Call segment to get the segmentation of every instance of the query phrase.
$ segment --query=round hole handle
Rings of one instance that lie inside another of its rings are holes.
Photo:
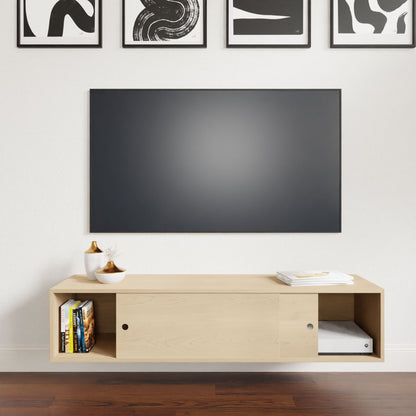
[[[307,329],[309,330],[313,330],[314,329],[314,325],[310,323],[308,324],[307,325]]]
[[[122,327],[123,330],[127,330],[128,329],[128,325],[127,324],[123,324]]]

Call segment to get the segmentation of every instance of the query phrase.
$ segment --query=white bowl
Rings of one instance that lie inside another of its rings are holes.
[[[125,277],[126,275],[126,271],[122,271],[124,272],[108,273],[101,273],[95,272],[95,275],[98,281],[104,284],[112,284],[121,282]]]

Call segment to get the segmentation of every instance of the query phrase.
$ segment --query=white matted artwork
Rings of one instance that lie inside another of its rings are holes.
[[[101,11],[102,0],[18,0],[17,5],[17,43],[18,47],[101,47],[102,44]]]
[[[311,0],[227,0],[227,47],[302,47],[306,48],[311,46]]]
[[[123,47],[206,47],[206,0],[123,0]]]
[[[371,47],[375,48],[379,47],[405,47],[410,48],[415,47],[415,33],[414,24],[415,0],[331,0],[331,47]]]

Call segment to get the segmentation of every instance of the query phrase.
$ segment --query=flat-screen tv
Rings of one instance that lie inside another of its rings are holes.
[[[177,90],[147,89],[125,90],[98,89],[90,91],[90,231],[127,233],[242,232],[305,232],[325,233],[341,231],[341,91],[333,89],[246,90]]]

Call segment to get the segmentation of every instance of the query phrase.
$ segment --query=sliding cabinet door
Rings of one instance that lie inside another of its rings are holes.
[[[259,294],[118,294],[117,299],[117,358],[135,361],[150,362],[277,362],[279,355],[278,336],[278,303],[279,295]]]
[[[280,355],[281,361],[307,361],[318,357],[318,294],[281,294],[279,297],[279,335]]]

